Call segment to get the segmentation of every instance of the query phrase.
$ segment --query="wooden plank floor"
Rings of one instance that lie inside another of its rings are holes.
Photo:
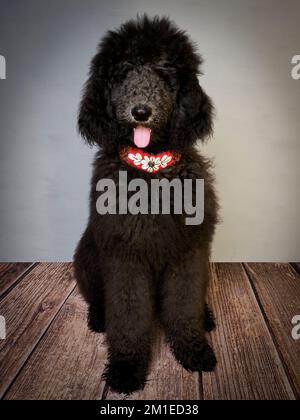
[[[7,338],[0,341],[0,398],[8,400],[63,400],[137,399],[147,400],[298,400],[300,396],[300,341],[292,337],[293,318],[300,315],[300,264],[212,264],[210,271],[211,279],[209,302],[217,318],[218,327],[209,337],[218,358],[216,372],[208,374],[191,374],[177,364],[164,340],[163,334],[158,330],[154,343],[154,355],[148,382],[144,390],[129,397],[112,393],[100,379],[106,363],[105,336],[89,333],[86,324],[86,306],[75,286],[72,264],[60,263],[29,263],[9,264],[0,264],[0,315],[6,319]]]

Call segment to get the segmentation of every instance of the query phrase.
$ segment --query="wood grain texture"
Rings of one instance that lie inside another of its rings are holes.
[[[12,264],[1,263],[0,266],[0,297],[11,287],[17,282],[24,273],[26,273],[29,268],[33,266],[33,264],[31,263],[10,263]]]
[[[291,341],[291,314],[300,315],[300,275],[289,264],[244,264],[216,264],[212,264],[209,300],[217,316],[218,328],[210,337],[219,361],[216,372],[200,376],[186,372],[174,359],[161,332],[156,335],[153,360],[148,382],[143,392],[132,395],[130,400],[195,400],[199,399],[224,400],[294,399],[300,396],[299,369],[299,342]],[[38,264],[28,269],[27,275],[17,274],[11,278],[18,279],[17,283],[12,282],[0,303],[0,314],[6,317],[8,338],[0,343],[0,395],[9,400],[22,399],[106,399],[110,400],[129,399],[123,395],[117,395],[106,389],[101,379],[106,357],[106,349],[103,336],[89,333],[86,323],[86,307],[75,287],[72,264]],[[0,264],[0,281],[14,269],[15,264]]]
[[[266,325],[250,283],[241,264],[214,264],[211,268],[210,304],[213,308],[217,317],[218,328],[212,335],[212,342],[219,362],[215,373],[203,374],[203,394],[205,400],[283,400],[296,399],[285,372],[269,331]]]
[[[0,397],[2,397],[45,332],[61,307],[75,286],[73,276],[73,269],[71,264],[38,264],[0,303],[0,314],[4,316],[6,320],[7,334],[7,339],[0,342]]]
[[[283,362],[286,367],[289,377],[293,384],[297,398],[300,398],[300,345],[299,341],[295,341],[292,336],[292,320],[296,315],[300,316],[300,277],[289,264],[246,264],[246,269],[253,283],[256,293],[261,304],[279,351],[281,353]]]
[[[91,333],[87,328],[86,313],[86,305],[76,290],[68,299],[35,351],[5,397],[7,400],[95,400],[100,399],[103,386],[101,378],[106,358],[106,349],[103,335]]]
[[[15,265],[12,263],[0,263],[0,280],[2,276],[11,266]]]
[[[153,348],[153,358],[149,374],[148,381],[143,391],[132,395],[129,397],[122,395],[116,394],[111,391],[109,391],[106,397],[107,400],[186,400],[199,400],[199,378],[198,374],[192,374],[184,370],[177,362],[174,358],[165,341],[163,333],[159,331],[156,336]]]

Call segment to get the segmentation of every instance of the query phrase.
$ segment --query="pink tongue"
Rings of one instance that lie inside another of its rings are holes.
[[[144,148],[148,146],[150,142],[151,134],[151,129],[145,127],[139,126],[138,127],[134,129],[134,142],[136,146],[140,148]]]

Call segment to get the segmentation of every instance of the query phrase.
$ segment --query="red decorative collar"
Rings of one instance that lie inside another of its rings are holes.
[[[129,146],[121,149],[120,153],[120,157],[122,161],[124,161],[131,166],[144,171],[150,173],[154,174],[174,165],[181,160],[181,154],[179,153],[168,151],[157,154],[152,154],[137,148],[129,147]]]

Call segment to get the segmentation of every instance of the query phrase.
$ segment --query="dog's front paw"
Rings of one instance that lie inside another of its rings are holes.
[[[186,348],[181,351],[177,351],[175,355],[177,359],[186,370],[193,372],[211,372],[215,369],[217,362],[214,352],[210,345],[206,343],[202,347],[191,346],[191,348]]]
[[[134,392],[138,391],[143,390],[146,382],[146,372],[136,363],[138,362],[121,360],[119,361],[111,362],[107,367],[104,374],[104,378],[108,386],[114,391],[128,395]]]
[[[105,332],[105,328],[104,315],[101,313],[104,311],[98,310],[100,309],[95,307],[91,306],[90,306],[88,314],[88,325],[89,329],[93,332],[99,333],[103,333]]]

